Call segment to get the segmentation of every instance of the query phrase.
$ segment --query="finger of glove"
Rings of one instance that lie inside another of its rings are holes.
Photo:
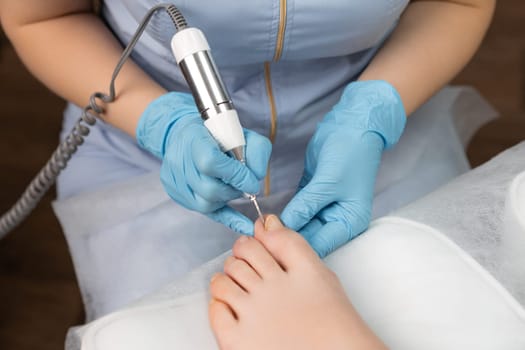
[[[171,199],[172,199],[179,204],[188,209],[197,211],[203,213],[209,213],[214,211],[226,204],[223,202],[215,202],[206,200],[198,194],[194,192],[192,188],[186,184],[183,186],[177,184],[172,172],[168,168],[164,163],[161,169],[161,181],[165,190]]]
[[[346,228],[347,226],[343,223],[336,221],[331,221],[333,222],[328,222],[320,229],[316,233],[312,235],[308,241],[313,249],[314,249],[321,258],[325,257],[341,246],[349,241],[350,235]]]
[[[188,184],[193,191],[205,200],[211,202],[218,202],[224,205],[229,201],[241,197],[242,193],[234,188],[218,179],[214,178],[201,174],[200,175],[188,178]]]
[[[269,161],[272,149],[272,145],[269,139],[257,133],[250,130],[244,129],[246,144],[246,164],[251,171],[252,171],[258,180],[262,180],[266,175]]]
[[[302,236],[308,241],[321,229],[324,223],[316,216],[309,222],[299,231]]]
[[[172,168],[170,162],[164,161],[161,166],[160,177],[161,182],[166,192],[170,198],[184,207],[188,209],[195,210],[195,209],[191,203],[193,202],[193,195],[189,186],[182,186],[178,183],[177,178],[175,175],[176,173]]]
[[[370,221],[371,213],[371,199],[368,201],[357,200],[346,202],[336,202],[325,208],[319,215],[320,219],[325,222],[330,222],[337,221],[344,225],[349,235],[349,240],[354,238],[367,229]]]
[[[204,213],[213,211],[225,205],[228,200],[239,197],[240,193],[217,179],[201,175],[195,167],[191,158],[180,154],[175,144],[170,147],[170,154],[163,159],[160,176],[162,184],[170,197],[178,203],[189,209],[198,211]]]
[[[197,193],[193,191],[187,192],[190,193],[192,198],[185,201],[191,206],[189,209],[195,210],[205,214],[208,214],[214,212],[225,205],[225,202],[221,201],[220,202],[210,201],[204,198]]]
[[[198,168],[199,172],[208,176],[217,178],[230,185],[234,188],[240,191],[250,193],[258,193],[260,185],[258,180],[253,172],[246,166],[240,162],[228,156],[222,152],[216,142],[212,138],[209,134],[194,139],[192,146],[192,156],[196,167]]]
[[[237,211],[228,206],[224,206],[211,213],[206,215],[215,221],[216,221],[228,227],[234,231],[246,235],[253,236],[254,232],[254,225],[252,221],[248,218]]]
[[[296,231],[300,229],[305,225],[319,212],[330,203],[333,199],[325,185],[316,181],[315,176],[314,179],[303,188],[299,190],[297,194],[292,198],[283,211],[281,215],[281,219],[286,226]]]

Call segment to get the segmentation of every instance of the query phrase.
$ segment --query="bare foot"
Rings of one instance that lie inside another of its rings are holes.
[[[236,242],[233,248],[233,256],[227,259],[224,268],[225,273],[214,276],[210,286],[212,298],[209,309],[209,315],[211,326],[221,349],[225,350],[290,349],[386,349],[380,340],[372,333],[353,308],[335,274],[325,266],[308,244],[299,234],[284,227],[276,216],[270,215],[266,221],[266,230],[258,220],[255,227],[255,238],[243,237]]]

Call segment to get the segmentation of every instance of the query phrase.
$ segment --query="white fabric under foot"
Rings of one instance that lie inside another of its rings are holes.
[[[413,349],[440,350],[488,349],[525,350],[525,311],[502,286],[475,261],[446,237],[428,226],[404,219],[389,217],[374,222],[368,232],[336,252],[325,261],[337,273],[354,305],[372,328],[392,349],[409,350]],[[141,306],[112,314],[93,323],[82,337],[82,350],[189,349],[216,349],[207,319],[207,295],[202,293],[148,306]]]

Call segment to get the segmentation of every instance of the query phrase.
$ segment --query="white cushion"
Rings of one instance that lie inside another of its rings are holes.
[[[327,258],[327,263],[339,276],[351,300],[366,321],[391,349],[450,349],[503,349],[512,350],[525,349],[525,310],[507,291],[472,258],[446,237],[428,226],[405,219],[390,217],[376,221],[367,233]]]
[[[525,350],[525,311],[499,283],[468,255],[443,235],[428,226],[404,219],[389,217],[374,222],[368,232],[342,248],[329,257],[325,262],[339,275],[352,302],[367,322],[391,349],[409,350],[414,349],[431,349]],[[148,306],[140,306],[111,314],[93,323],[82,336],[82,349],[88,350],[183,349],[216,349],[207,319],[207,295],[202,293]]]

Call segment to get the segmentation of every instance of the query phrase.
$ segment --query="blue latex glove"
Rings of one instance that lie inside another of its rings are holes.
[[[145,110],[138,123],[136,134],[139,145],[161,159],[161,181],[168,195],[178,203],[186,208],[200,212],[240,233],[252,235],[254,229],[252,221],[225,204],[229,201],[242,196],[242,192],[257,194],[260,188],[259,181],[265,176],[272,145],[268,139],[252,131],[244,129],[246,144],[246,165],[224,154],[203,123],[192,96],[186,93],[170,92],[153,101]]]
[[[368,228],[370,219],[375,180],[383,150],[396,144],[405,128],[406,116],[402,102],[396,90],[389,84],[383,81],[352,82],[345,89],[340,100],[318,125],[317,129],[307,147],[304,172],[297,193],[288,204],[280,216],[285,225],[301,233],[321,257],[324,257]]]

